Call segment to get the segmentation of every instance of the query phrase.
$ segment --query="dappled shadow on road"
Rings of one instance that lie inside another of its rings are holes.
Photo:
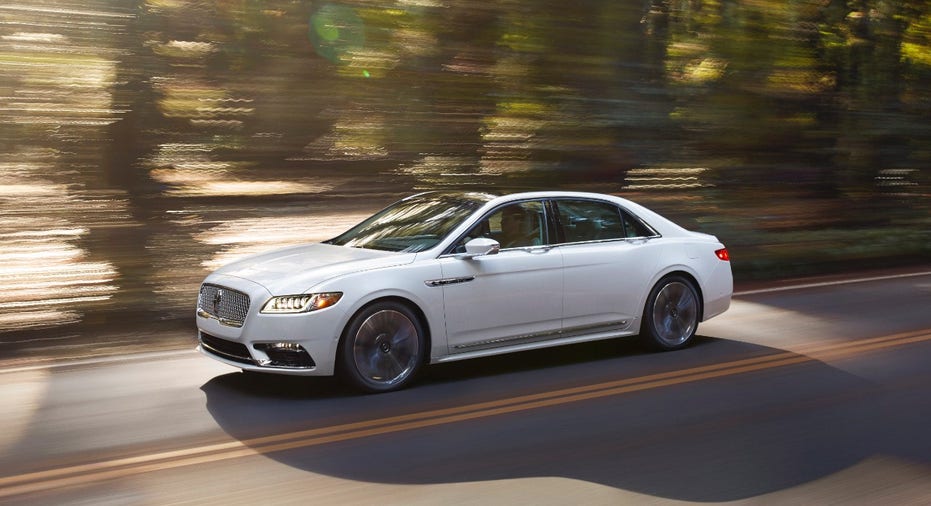
[[[588,481],[653,496],[694,501],[725,501],[752,497],[801,485],[840,472],[873,455],[893,454],[919,459],[923,453],[911,446],[929,413],[925,402],[916,412],[913,400],[899,394],[889,395],[881,387],[817,361],[807,360],[797,364],[763,368],[751,373],[727,372],[718,376],[652,384],[586,400],[566,401],[567,396],[556,396],[550,405],[405,430],[362,436],[343,428],[337,441],[314,440],[301,436],[291,448],[265,454],[291,467],[352,480],[400,484],[430,484],[554,476]],[[252,438],[414,413],[438,420],[435,410],[540,393],[687,370],[705,365],[780,354],[784,351],[729,340],[701,337],[692,348],[674,353],[644,353],[626,341],[599,342],[430,367],[414,388],[390,394],[357,395],[330,379],[251,377],[238,373],[217,377],[203,385],[210,412],[227,433],[264,454],[265,448]]]

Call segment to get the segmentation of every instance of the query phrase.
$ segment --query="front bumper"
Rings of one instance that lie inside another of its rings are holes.
[[[198,336],[199,343],[198,351],[210,357],[233,366],[251,370],[258,370],[296,374],[311,373],[316,367],[316,363],[304,347],[299,344],[291,342],[261,343],[253,344],[253,351],[241,343],[224,339],[199,331]]]
[[[335,360],[339,337],[345,324],[340,304],[317,311],[295,314],[264,314],[259,311],[271,295],[263,286],[238,278],[229,277],[225,279],[212,277],[210,283],[249,294],[251,305],[241,327],[227,325],[219,319],[196,315],[198,351],[211,358],[236,368],[253,371],[292,375],[333,375],[335,368]]]

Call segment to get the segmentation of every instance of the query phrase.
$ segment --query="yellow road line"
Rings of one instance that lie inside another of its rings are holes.
[[[60,468],[0,478],[0,497],[4,497],[78,484],[130,476],[147,472],[227,460],[241,457],[289,450],[512,413],[554,406],[674,385],[821,360],[834,360],[873,351],[931,340],[931,331],[925,330],[902,333],[851,342],[807,345],[792,351],[595,384],[423,412],[396,416],[210,445]]]

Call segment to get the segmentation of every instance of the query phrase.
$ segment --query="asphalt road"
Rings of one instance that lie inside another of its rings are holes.
[[[0,504],[599,504],[659,504],[684,502],[931,504],[931,367],[931,272],[877,279],[851,278],[825,284],[778,286],[738,294],[729,312],[700,326],[696,345],[674,353],[645,353],[631,340],[596,343],[434,366],[410,390],[382,395],[357,396],[332,380],[246,375],[188,351],[0,370]]]

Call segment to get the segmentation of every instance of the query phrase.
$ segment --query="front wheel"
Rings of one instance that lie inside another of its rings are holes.
[[[339,351],[339,356],[345,379],[365,392],[386,392],[402,388],[410,383],[422,365],[425,346],[424,333],[419,318],[405,305],[395,302],[379,302],[365,308],[353,317],[343,335]]]
[[[664,350],[674,350],[687,346],[694,336],[697,329],[700,310],[700,302],[696,289],[691,281],[681,276],[674,275],[662,279],[651,291],[644,309],[641,337],[645,344],[655,349]]]

